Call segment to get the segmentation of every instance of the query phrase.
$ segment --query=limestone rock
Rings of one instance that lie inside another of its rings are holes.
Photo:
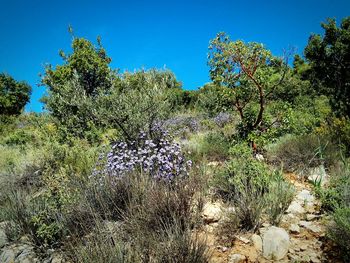
[[[244,263],[246,259],[247,258],[243,255],[239,254],[233,254],[231,255],[230,256],[228,262],[229,263]]]
[[[329,177],[325,170],[325,167],[322,165],[320,165],[320,166],[310,170],[310,175],[308,176],[308,180],[313,183],[317,183],[320,182],[321,187],[323,187],[328,183],[329,179]]]
[[[218,203],[206,203],[204,206],[202,216],[204,220],[204,222],[208,223],[212,223],[217,222],[221,219],[222,215],[222,208],[220,204]]]
[[[317,215],[311,214],[307,214],[306,217],[307,221],[314,221],[312,220],[316,219],[320,217]]]
[[[296,234],[300,233],[300,227],[296,224],[291,224],[289,228],[289,230],[291,233],[295,233]]]
[[[321,232],[321,228],[315,224],[311,222],[305,221],[301,221],[300,220],[299,225],[315,233],[319,233]]]
[[[315,198],[310,192],[310,191],[305,189],[298,193],[298,195],[296,197],[298,200],[304,203],[309,204],[314,202]]]
[[[241,236],[237,236],[237,239],[246,244],[250,243],[250,240],[246,238]]]
[[[296,214],[301,214],[305,213],[305,210],[300,203],[296,201],[292,201],[290,205],[287,210],[287,213]]]
[[[289,247],[290,243],[289,235],[288,234],[284,229],[272,226],[267,231],[264,235],[263,238],[263,255],[266,259],[273,260],[279,260],[285,257],[288,252]]]
[[[255,248],[258,252],[261,252],[263,247],[263,245],[262,240],[260,236],[256,234],[253,234],[251,238],[252,241]]]
[[[255,157],[257,160],[263,162],[264,160],[264,156],[261,154],[256,154]]]

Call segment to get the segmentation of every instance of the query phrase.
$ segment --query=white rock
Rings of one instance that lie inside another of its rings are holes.
[[[315,233],[317,233],[321,232],[321,228],[315,224],[311,222],[305,221],[301,221],[300,220],[299,225]]]
[[[264,235],[263,238],[263,255],[266,259],[273,260],[279,260],[285,257],[288,252],[289,247],[290,243],[289,235],[288,234],[284,229],[272,226],[268,230]]]
[[[314,221],[312,220],[316,219],[320,217],[317,215],[311,214],[307,214],[306,217],[307,221]]]
[[[54,254],[52,257],[51,263],[60,263],[64,262],[63,259],[63,257],[62,256],[58,254]]]
[[[292,233],[300,233],[300,227],[296,224],[291,224],[289,228],[289,231]]]
[[[258,161],[264,161],[264,156],[261,154],[256,154],[255,157]]]
[[[242,242],[246,244],[250,243],[250,240],[244,237],[238,236],[237,235],[237,239],[238,239]]]
[[[206,223],[210,223],[217,222],[221,219],[222,215],[222,208],[220,204],[218,203],[209,203],[209,202],[204,205],[204,206],[202,214],[203,218]]]
[[[287,213],[296,214],[301,214],[305,213],[305,209],[302,207],[300,203],[296,201],[292,201],[287,210]]]
[[[224,246],[221,248],[222,253],[223,252],[225,252],[229,250],[229,248]]]
[[[263,245],[262,240],[260,236],[256,234],[253,234],[251,238],[252,241],[254,246],[257,251],[261,252],[262,250]]]
[[[308,180],[313,183],[317,183],[320,182],[321,187],[323,187],[328,183],[329,179],[329,177],[325,170],[325,167],[322,165],[320,165],[320,166],[310,170],[310,175],[308,176]]]
[[[244,255],[238,254],[233,254],[231,255],[230,256],[228,262],[229,263],[241,263],[245,262],[246,258]]]
[[[297,194],[296,198],[303,203],[308,204],[313,203],[315,199],[315,197],[311,194],[309,190],[308,190],[305,189],[298,193],[298,196]]]

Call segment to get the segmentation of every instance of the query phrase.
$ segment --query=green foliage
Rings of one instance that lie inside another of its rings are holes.
[[[284,62],[280,59],[272,56],[271,52],[266,49],[262,44],[253,42],[249,43],[245,43],[240,40],[233,42],[230,39],[225,33],[219,33],[210,43],[208,56],[209,60],[210,72],[211,79],[217,84],[226,86],[232,90],[232,104],[240,115],[243,125],[247,129],[247,133],[258,128],[262,123],[268,95],[273,92],[274,88],[281,83],[284,78],[284,73],[287,69]],[[258,104],[258,110],[252,115],[253,112],[248,110],[248,115],[245,109],[249,109],[252,103]]]
[[[78,38],[74,37],[72,43],[72,54],[66,54],[62,51],[60,51],[60,55],[64,62],[64,65],[58,65],[54,70],[51,65],[47,66],[45,70],[45,74],[42,79],[42,84],[48,87],[49,91],[49,96],[43,99],[47,103],[47,107],[54,115],[58,112],[55,107],[56,99],[49,97],[52,95],[57,95],[61,94],[60,87],[72,79],[74,75],[78,76],[77,82],[81,85],[86,96],[93,96],[97,94],[99,89],[107,90],[110,88],[113,81],[113,75],[111,69],[108,67],[111,60],[107,55],[105,50],[102,46],[99,40],[97,48],[89,41],[83,38]]]
[[[183,146],[185,151],[190,153],[190,159],[194,162],[199,164],[202,160],[215,161],[222,161],[227,159],[229,155],[230,139],[220,132],[216,131],[214,131],[207,133],[200,133],[191,135],[187,143]]]
[[[168,100],[168,96],[172,88],[176,87],[177,83],[173,74],[169,71],[159,71],[154,69],[147,71],[139,71],[132,74],[126,72],[116,86],[112,89],[110,93],[99,97],[96,102],[98,105],[97,118],[102,121],[103,125],[113,127],[118,129],[120,135],[127,140],[135,140],[142,129],[144,131],[152,136],[152,130],[159,121],[166,119],[169,115],[171,111],[170,103]]]
[[[48,109],[52,115],[58,122],[61,133],[65,139],[71,135],[83,138],[88,138],[92,141],[96,141],[99,137],[99,133],[98,129],[101,122],[96,116],[96,99],[101,93],[105,93],[112,88],[113,84],[116,80],[116,74],[108,67],[111,60],[106,53],[99,40],[97,48],[89,41],[83,38],[74,38],[72,42],[72,54],[65,55],[61,50],[60,55],[64,61],[64,65],[58,65],[54,70],[50,64],[45,70],[45,74],[42,78],[42,85],[46,86],[49,94],[42,99]]]
[[[330,182],[328,183],[328,187],[324,188],[319,187],[315,187],[315,190],[322,203],[322,208],[328,211],[333,211],[340,207],[350,207],[350,166],[348,160],[344,160],[339,166],[333,168],[330,172]]]
[[[311,167],[316,167],[323,164],[327,167],[334,165],[340,157],[341,152],[338,146],[332,142],[328,137],[321,137],[314,134],[307,134],[309,135],[293,136],[286,136],[282,138],[274,144],[267,147],[267,157],[270,162],[276,165],[282,165],[285,170],[289,171],[302,173]]]
[[[171,92],[180,88],[181,84],[177,82],[174,75],[170,71],[144,70],[133,73],[125,73],[119,76],[108,67],[110,60],[106,55],[102,46],[94,47],[91,42],[80,38],[73,38],[73,54],[63,56],[64,64],[53,69],[49,66],[41,82],[48,87],[48,96],[43,99],[47,108],[56,120],[62,139],[74,140],[74,137],[85,138],[92,142],[96,142],[102,139],[104,129],[116,129],[119,135],[130,140],[143,129],[149,132],[156,122],[164,118],[170,111]]]
[[[333,219],[329,224],[327,234],[339,247],[342,255],[345,261],[350,260],[350,248],[348,240],[350,239],[350,161],[344,159],[342,163],[338,166],[333,168],[330,172],[330,180],[327,184],[327,187],[316,186],[314,189],[318,197],[321,201],[323,210],[330,211]]]
[[[340,118],[332,117],[334,118],[329,118],[325,120],[325,121],[321,123],[320,127],[316,128],[316,133],[321,135],[322,136],[326,136],[330,137],[333,141],[345,147],[346,151],[344,152],[349,153],[350,147],[350,121],[347,119],[343,117],[344,118]]]
[[[271,172],[265,164],[253,158],[252,149],[246,144],[241,143],[233,146],[230,150],[231,160],[227,162],[224,170],[216,174],[213,180],[213,184],[216,194],[235,207],[234,215],[231,215],[232,219],[231,222],[236,222],[240,228],[248,230],[256,230],[259,225],[263,214],[266,213],[269,220],[272,224],[278,225],[283,214],[287,209],[294,196],[294,191],[292,186],[284,179],[281,171],[275,171]]]
[[[334,224],[329,226],[328,230],[328,234],[331,239],[341,248],[341,252],[343,256],[345,261],[349,260],[350,258],[350,245],[348,241],[350,240],[350,207],[345,207],[343,208],[337,208],[333,215],[334,223]]]
[[[350,17],[347,17],[342,20],[340,27],[337,27],[336,21],[333,19],[328,19],[328,23],[322,23],[321,25],[324,30],[324,35],[322,36],[318,34],[311,35],[308,44],[304,50],[305,56],[310,65],[310,69],[308,73],[308,77],[313,84],[313,87],[318,93],[330,96],[330,99],[333,110],[340,116],[350,117],[350,92],[348,87],[350,83]]]
[[[31,87],[27,83],[23,82],[19,82],[14,79],[10,76],[2,73],[0,75],[0,115],[19,115],[22,111],[27,102],[29,101],[31,93]]]
[[[294,197],[294,189],[292,185],[283,178],[283,173],[280,169],[279,171],[275,171],[272,175],[271,181],[270,183],[268,192],[265,197],[267,205],[266,210],[270,223],[274,225],[279,225],[281,220],[282,216],[288,208]]]
[[[329,99],[325,96],[317,96],[313,97],[301,96],[296,99],[294,107],[290,110],[289,115],[289,123],[288,132],[294,134],[307,134],[314,131],[319,126],[327,120],[331,114],[331,109],[329,103]]]
[[[213,117],[221,112],[232,111],[234,107],[232,106],[233,102],[232,90],[226,87],[214,84],[215,83],[209,83],[200,88],[198,92],[198,103],[197,105],[200,110],[208,115],[208,116]]]
[[[268,182],[269,172],[266,166],[262,163],[252,158],[253,157],[247,158],[243,157],[241,158],[236,158],[227,163],[225,170],[216,176],[213,181],[215,192],[227,202],[232,202],[235,208],[235,212],[239,220],[241,228],[248,230],[252,229],[255,230],[259,227],[261,216],[265,207],[264,193],[268,191]]]

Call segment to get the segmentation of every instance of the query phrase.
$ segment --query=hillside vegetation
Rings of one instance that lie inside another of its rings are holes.
[[[0,262],[7,262],[218,262],[327,262],[349,262],[350,254],[350,17],[338,26],[333,19],[322,24],[324,35],[311,35],[302,57],[287,51],[281,56],[274,55],[262,43],[234,41],[224,32],[219,33],[209,42],[208,61],[211,82],[196,90],[184,90],[181,83],[170,70],[138,70],[132,73],[109,67],[111,60],[98,37],[96,44],[84,38],[73,37],[71,53],[60,52],[62,65],[45,67],[41,82],[48,92],[42,100],[46,110],[41,113],[22,112],[31,95],[31,86],[0,73]],[[267,251],[274,241],[269,241],[268,234],[276,232],[276,240],[287,240],[287,250],[273,248],[271,253]],[[320,246],[316,256],[301,246],[312,239]],[[254,248],[255,258],[245,250]],[[299,252],[295,244],[303,239]]]

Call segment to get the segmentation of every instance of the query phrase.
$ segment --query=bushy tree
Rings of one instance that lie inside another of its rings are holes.
[[[83,38],[73,37],[72,44],[72,54],[66,54],[61,50],[60,55],[64,62],[62,65],[58,65],[54,68],[50,65],[46,66],[45,73],[42,77],[42,84],[47,87],[47,95],[42,100],[47,108],[54,118],[58,121],[61,132],[65,137],[69,135],[84,137],[92,135],[100,125],[101,121],[96,118],[96,101],[100,94],[108,93],[117,79],[115,72],[110,69],[109,64],[111,60],[107,55],[105,50],[102,46],[99,37],[97,47],[93,45],[90,41]]]
[[[249,43],[245,43],[240,40],[234,42],[224,33],[220,33],[210,42],[208,60],[211,79],[216,83],[227,87],[231,89],[233,94],[233,105],[239,114],[242,122],[248,131],[255,130],[262,124],[267,98],[272,92],[276,86],[280,84],[284,77],[287,67],[285,62],[281,59],[273,56],[262,44],[253,42]]]
[[[29,101],[31,93],[31,87],[27,83],[23,82],[19,82],[7,74],[1,73],[0,76],[0,115],[19,115],[22,111],[27,102]]]
[[[205,112],[211,117],[215,116],[221,112],[231,111],[234,98],[232,90],[230,88],[212,83],[208,83],[199,89],[198,94],[198,106],[201,110]]]
[[[304,51],[307,62],[309,63],[310,69],[308,73],[308,77],[311,81],[315,90],[330,97],[333,110],[339,115],[350,117],[350,17],[348,17],[343,19],[340,27],[337,27],[336,21],[333,19],[328,19],[328,23],[322,23],[321,25],[324,30],[324,35],[314,34],[310,36],[308,43]]]
[[[121,77],[119,81],[115,83],[110,93],[100,96],[97,101],[98,107],[97,111],[98,119],[102,120],[105,126],[113,127],[119,130],[121,136],[128,140],[135,140],[141,130],[146,132],[151,135],[152,129],[170,114],[171,110],[169,98],[169,93],[178,83],[173,74],[169,71],[161,71],[153,69],[148,71],[141,70],[134,73],[124,73]]]
[[[49,95],[52,93],[60,93],[60,87],[72,79],[75,74],[79,77],[79,82],[82,86],[87,96],[93,96],[97,94],[99,89],[109,89],[115,76],[109,66],[111,59],[107,55],[105,49],[102,47],[100,38],[98,38],[98,47],[94,46],[88,39],[73,37],[72,46],[72,54],[66,54],[62,51],[59,53],[64,62],[63,65],[58,65],[54,69],[51,64],[46,67],[44,75],[42,79],[42,84],[46,86],[49,90]],[[54,112],[54,105],[49,96],[46,100],[48,109]]]

